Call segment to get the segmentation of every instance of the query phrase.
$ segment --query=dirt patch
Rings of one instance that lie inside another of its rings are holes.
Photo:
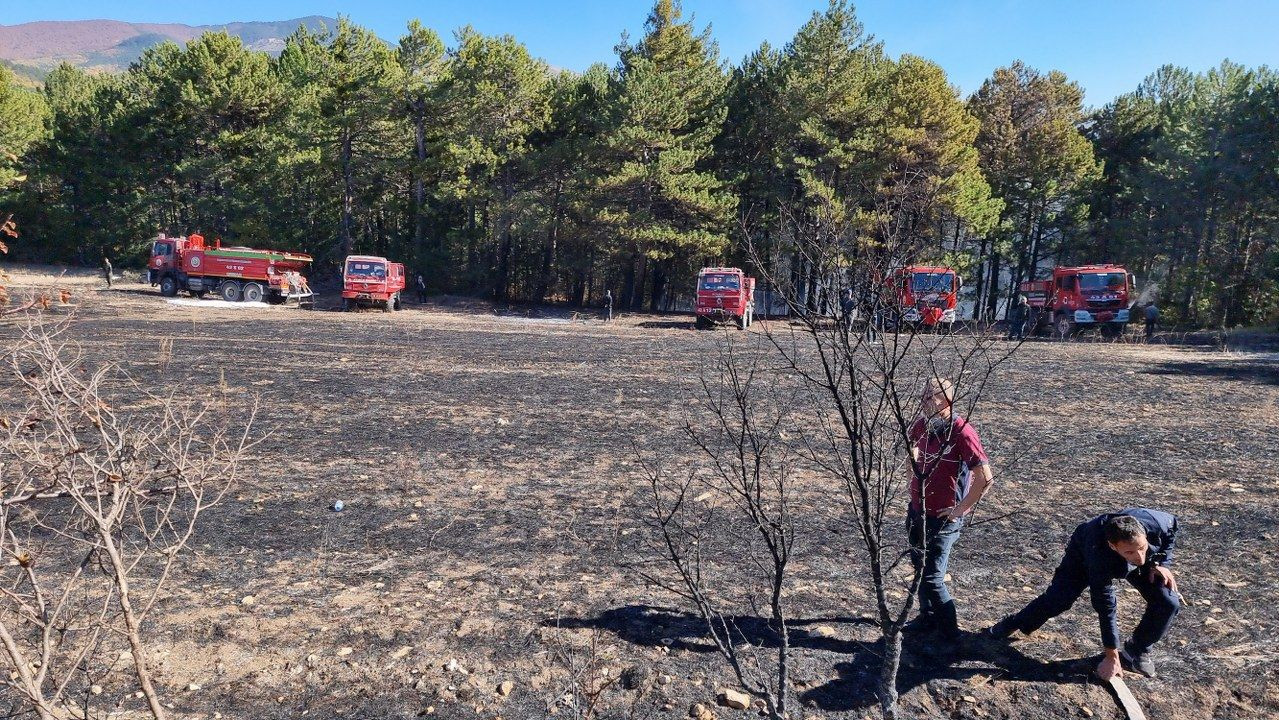
[[[118,362],[156,386],[245,409],[261,400],[260,428],[271,432],[232,499],[210,514],[194,546],[198,556],[177,579],[156,620],[159,678],[179,717],[360,717],[543,717],[555,696],[552,642],[598,643],[598,653],[615,673],[636,665],[672,679],[641,694],[615,685],[603,698],[612,712],[683,718],[692,702],[710,703],[729,678],[695,622],[670,598],[621,568],[616,536],[637,526],[634,495],[642,480],[631,447],[676,464],[699,461],[680,434],[703,357],[712,351],[719,332],[695,332],[670,318],[629,316],[607,324],[585,316],[492,314],[461,303],[416,305],[396,314],[172,305],[139,283],[102,291],[92,276],[60,279],[32,272],[17,283],[69,283],[76,292],[75,336],[91,362]],[[1257,718],[1279,714],[1275,674],[1279,579],[1273,549],[1279,529],[1279,459],[1272,430],[1279,421],[1279,363],[1271,356],[1128,344],[1035,342],[1021,348],[974,419],[996,464],[997,486],[980,513],[995,520],[966,531],[951,568],[965,629],[978,630],[1026,602],[1045,584],[1074,525],[1093,515],[1127,505],[1150,505],[1177,513],[1182,521],[1178,566],[1187,604],[1159,652],[1161,678],[1129,682],[1152,719]],[[1096,615],[1084,600],[1033,638],[1005,647],[969,638],[958,652],[941,658],[931,646],[909,645],[902,680],[904,707],[921,717],[984,718],[1117,717],[1113,699],[1085,678],[1098,648]],[[800,611],[800,649],[797,688],[806,717],[860,718],[873,712],[874,643],[852,564],[856,546],[823,520],[806,529],[809,551],[790,591]],[[1131,628],[1141,607],[1136,595],[1121,592],[1121,627]],[[1001,467],[1000,458],[1023,455],[1016,467]]]

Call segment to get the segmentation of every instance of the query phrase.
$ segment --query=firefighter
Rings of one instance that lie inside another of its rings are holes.
[[[1148,343],[1152,339],[1159,316],[1158,308],[1154,302],[1150,302],[1146,307],[1144,312],[1145,328],[1145,338]]]
[[[1017,631],[1030,635],[1050,619],[1068,610],[1085,589],[1089,589],[1092,604],[1099,616],[1104,656],[1095,673],[1105,681],[1121,675],[1125,669],[1154,678],[1155,668],[1148,651],[1165,635],[1180,607],[1176,577],[1170,569],[1177,530],[1177,518],[1170,513],[1144,508],[1130,508],[1117,513],[1100,515],[1078,526],[1068,542],[1064,556],[1045,591],[1019,612],[1006,618],[987,630],[990,637],[1008,639]],[[1116,618],[1117,596],[1112,580],[1125,578],[1146,600],[1146,608],[1130,639],[1121,646]]]
[[[416,274],[416,284],[418,299],[419,303],[426,303],[426,285],[423,277],[421,273]]]
[[[840,300],[840,312],[842,325],[845,332],[850,332],[852,328],[855,304],[852,288],[844,288],[841,293]]]
[[[966,518],[994,482],[988,459],[975,428],[952,410],[956,391],[950,380],[934,378],[926,383],[921,393],[920,415],[909,430],[911,458],[909,465],[912,476],[908,517],[912,564],[923,573],[919,592],[920,612],[910,628],[913,633],[935,631],[945,640],[958,640],[959,630],[955,603],[945,584],[950,553],[958,540]]]
[[[605,321],[608,322],[613,320],[613,297],[610,289],[608,289],[605,294],[604,303],[605,317]]]
[[[1027,297],[1023,294],[1019,294],[1014,303],[1008,312],[1008,324],[1009,328],[1007,340],[1024,340],[1027,321],[1029,314],[1029,306]]]
[[[102,259],[102,269],[107,286],[110,290],[112,286],[112,282],[113,268],[111,263],[108,258],[104,256]]]

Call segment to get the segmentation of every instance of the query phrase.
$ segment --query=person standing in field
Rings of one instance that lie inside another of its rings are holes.
[[[426,285],[422,274],[419,272],[416,276],[416,286],[419,303],[426,303]]]
[[[920,416],[909,429],[911,482],[908,518],[912,562],[922,573],[919,595],[919,615],[910,628],[913,633],[936,631],[944,640],[957,640],[960,634],[955,602],[945,583],[951,551],[958,540],[966,518],[992,485],[993,477],[988,458],[975,428],[963,418],[954,413],[955,390],[951,380],[935,378],[928,381],[922,390]]]
[[[1028,300],[1025,295],[1019,294],[1014,303],[1008,312],[1008,321],[1009,329],[1007,340],[1024,340],[1027,321],[1029,313],[1029,307]]]
[[[102,259],[102,269],[108,289],[112,287],[113,268],[111,263],[108,258],[104,256]]]
[[[1155,303],[1151,302],[1146,307],[1144,312],[1145,326],[1145,338],[1148,343],[1153,336],[1159,316],[1159,312]]]
[[[604,300],[605,310],[605,321],[608,322],[613,320],[613,297],[610,289],[606,291]]]
[[[1078,526],[1068,542],[1064,556],[1046,590],[1017,613],[1002,620],[986,631],[993,638],[1008,639],[1016,630],[1030,636],[1052,618],[1067,611],[1087,587],[1092,605],[1099,617],[1104,656],[1095,673],[1104,680],[1122,676],[1125,669],[1154,678],[1156,670],[1148,652],[1166,633],[1180,608],[1176,577],[1170,569],[1177,532],[1177,518],[1170,513],[1144,508],[1130,508],[1119,512],[1100,515]],[[1116,616],[1117,596],[1112,580],[1124,578],[1139,592],[1146,603],[1146,608],[1130,639],[1121,646]]]
[[[840,307],[841,321],[845,332],[849,332],[852,330],[855,304],[852,288],[844,288],[841,293],[840,302]]]

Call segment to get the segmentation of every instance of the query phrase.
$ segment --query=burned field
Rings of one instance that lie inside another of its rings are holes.
[[[639,578],[629,554],[647,512],[640,458],[681,471],[702,461],[680,429],[697,416],[697,381],[721,336],[666,318],[628,317],[609,325],[572,317],[531,318],[432,305],[393,314],[173,305],[139,284],[101,293],[84,284],[71,333],[91,363],[117,362],[151,388],[247,415],[257,402],[255,432],[266,435],[226,502],[209,512],[149,628],[159,682],[177,717],[329,718],[580,716],[585,700],[597,701],[601,717],[684,717],[700,702],[724,718],[756,715],[715,705],[716,691],[734,684],[688,607]],[[1128,680],[1150,718],[1256,718],[1279,715],[1276,639],[1279,589],[1279,459],[1272,430],[1279,421],[1279,362],[1272,358],[1123,344],[1030,342],[1000,369],[973,419],[993,460],[997,483],[957,548],[950,568],[964,628],[973,633],[1023,605],[1046,584],[1074,525],[1096,514],[1134,504],[1167,509],[1183,522],[1175,566],[1186,604],[1158,653],[1160,678]],[[1006,646],[967,637],[960,651],[941,659],[927,644],[908,642],[900,682],[905,710],[919,717],[1119,717],[1113,698],[1086,679],[1099,651],[1096,616],[1086,599],[1032,637]],[[859,718],[877,713],[871,677],[877,668],[868,594],[859,584],[860,548],[821,491],[798,495],[809,512],[789,593],[795,620],[797,716]],[[1121,628],[1131,629],[1142,606],[1138,595],[1120,588]],[[727,560],[723,583],[750,584],[751,566]],[[608,685],[596,698],[583,698],[577,681],[593,672]],[[126,710],[139,701],[126,695],[110,700]]]

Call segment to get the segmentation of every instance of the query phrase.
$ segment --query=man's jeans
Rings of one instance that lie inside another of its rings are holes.
[[[911,512],[909,518],[909,526],[912,550],[911,555],[914,566],[923,570],[919,592],[920,614],[926,616],[937,614],[938,622],[948,625],[953,624],[954,612],[953,599],[945,586],[945,582],[951,550],[959,538],[964,520],[960,519],[947,522],[940,518],[927,517],[925,521],[918,513]]]
[[[1052,618],[1067,611],[1089,586],[1082,553],[1073,539],[1048,588],[1025,608],[1013,617],[1013,625],[1025,633],[1032,633]],[[1137,568],[1125,578],[1141,595],[1148,604],[1126,647],[1131,655],[1140,655],[1146,652],[1165,635],[1180,607],[1179,597],[1159,581],[1151,582],[1147,577],[1148,570]]]

